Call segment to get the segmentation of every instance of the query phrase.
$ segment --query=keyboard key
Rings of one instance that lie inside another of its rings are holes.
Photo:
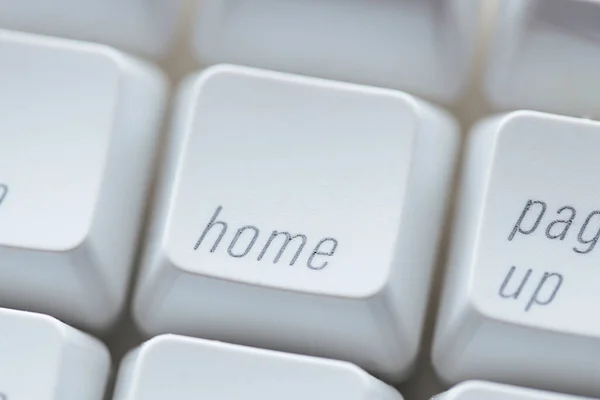
[[[163,56],[168,53],[175,35],[181,12],[183,0],[154,0],[150,1],[128,0],[0,0],[0,28],[17,30],[107,44],[132,52],[154,57]]]
[[[263,0],[259,2],[252,0],[205,0],[200,2],[195,39],[195,50],[200,61],[206,64],[232,63],[326,78],[405,90],[414,94],[446,102],[456,99],[463,91],[473,57],[481,2],[476,0],[386,0],[380,1],[358,0],[309,0],[299,1]]]
[[[600,146],[600,123],[587,120],[523,111],[500,116],[487,120],[475,128],[468,150],[459,209],[445,291],[433,352],[434,363],[440,375],[450,383],[470,379],[485,379],[550,390],[599,397],[600,393],[598,361],[600,357],[600,326],[595,317],[600,299],[597,284],[600,274],[597,267],[600,248],[596,246],[600,236],[600,203],[597,196],[600,182],[595,173],[600,167],[600,160],[596,151]]]
[[[402,396],[393,388],[374,378],[350,363],[283,353],[173,335],[165,335],[151,339],[129,354],[121,364],[114,400],[177,400],[200,399],[225,400],[243,399],[254,400],[299,400],[329,398],[352,400],[374,399],[389,400],[402,400]]]
[[[0,32],[0,183],[0,306],[25,309],[54,315],[72,324],[95,330],[107,328],[123,308],[153,157],[165,94],[163,76],[153,68],[104,46],[5,31]]]
[[[140,277],[134,307],[136,319],[146,334],[175,333],[350,361],[395,380],[405,375],[417,352],[431,272],[459,138],[453,118],[427,104],[400,92],[234,66],[217,66],[189,79],[180,99],[167,167]]]
[[[506,385],[481,381],[469,381],[460,384],[449,390],[433,398],[436,400],[479,400],[483,399],[490,400],[587,400],[593,399],[564,394]]]
[[[584,117],[599,117],[600,87],[600,2],[585,0],[512,0],[499,2],[498,18],[486,80],[486,94],[496,108],[506,110],[523,108]]]
[[[98,340],[46,315],[5,309],[0,309],[0,385],[0,400],[64,400],[69,399],[92,400],[102,400],[110,370],[110,356],[105,346]]]

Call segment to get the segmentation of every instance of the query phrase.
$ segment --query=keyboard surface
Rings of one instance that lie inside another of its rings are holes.
[[[332,392],[344,399],[413,400],[432,398],[466,400],[574,400],[600,396],[600,328],[595,320],[580,318],[570,310],[594,313],[596,272],[588,269],[599,237],[593,188],[584,174],[600,167],[595,158],[600,124],[586,119],[599,117],[600,4],[585,0],[454,0],[404,0],[363,8],[360,0],[347,1],[342,13],[335,12],[338,1],[265,1],[256,7],[253,0],[155,1],[147,11],[141,1],[129,1],[125,13],[116,1],[57,17],[55,11],[74,9],[76,2],[63,0],[33,18],[27,9],[47,2],[0,0],[0,105],[6,110],[37,109],[39,114],[0,111],[0,211],[11,217],[0,221],[0,300],[0,343],[0,400],[99,400],[105,384],[115,400],[286,398],[298,400]],[[28,367],[16,353],[26,354],[38,368],[27,373],[44,384],[28,388],[16,375]],[[64,202],[46,183],[61,180],[71,202]],[[320,55],[321,64],[291,51],[304,45]],[[332,24],[340,27],[336,40],[320,41]],[[413,31],[419,39],[399,42],[397,57],[386,51]],[[395,263],[425,265],[422,271],[390,267]],[[61,168],[28,169],[28,159]],[[548,266],[559,261],[578,270],[574,274]],[[440,37],[428,36],[430,24],[443,26]],[[25,133],[15,139],[1,133],[17,127]],[[330,202],[320,218],[313,204]],[[161,153],[160,164],[151,165],[155,145]],[[35,133],[52,126],[52,140]],[[223,63],[243,65],[218,67],[199,73],[206,66]],[[533,154],[553,167],[530,163]],[[112,358],[113,374],[109,377],[107,348]],[[438,170],[427,169],[429,157],[434,158]],[[520,108],[536,111],[501,115]],[[375,129],[366,142],[360,132]],[[379,267],[360,275],[370,262]],[[408,58],[414,62],[394,76]],[[358,56],[353,46],[369,48]],[[99,42],[66,42],[72,38]],[[145,239],[137,249],[136,234]],[[73,74],[64,65],[78,65]]]

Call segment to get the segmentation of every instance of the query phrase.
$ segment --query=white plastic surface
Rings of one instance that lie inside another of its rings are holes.
[[[500,0],[499,8],[492,46],[489,50],[489,66],[485,82],[485,90],[489,99],[495,107],[503,110],[522,109],[531,109],[575,116],[599,118],[600,111],[600,2],[593,0]]]
[[[517,112],[484,121],[474,129],[467,152],[458,217],[453,236],[452,252],[433,352],[434,363],[441,376],[452,383],[467,379],[485,379],[577,394],[600,396],[600,320],[596,318],[600,295],[598,291],[600,248],[596,246],[600,233],[600,205],[598,201],[600,159],[596,151],[600,146],[600,123],[579,119],[532,112]]]
[[[197,28],[194,39],[196,54],[201,62],[211,64],[226,62],[326,78],[399,89],[445,102],[454,100],[462,93],[471,65],[477,34],[477,25],[481,3],[476,0],[268,0],[204,0],[199,3]]]
[[[169,54],[181,15],[183,0],[0,0],[0,28],[9,29],[107,44],[134,53],[152,57],[161,57]]]
[[[591,398],[587,398],[559,393],[545,391],[483,381],[468,381],[459,384],[445,392],[435,396],[435,400],[592,400]]]
[[[174,335],[163,335],[150,340],[128,355],[121,365],[114,400],[187,400],[200,399],[223,400],[300,400],[325,398],[351,400],[402,400],[402,396],[395,390],[350,363],[270,351]]]
[[[54,315],[73,324],[95,330],[107,328],[123,308],[126,291],[148,184],[165,94],[165,87],[161,74],[151,67],[107,47],[0,30],[0,164],[0,305],[12,308],[26,309]]]
[[[106,384],[110,371],[110,356],[105,346],[96,339],[45,315],[5,309],[0,309],[0,400],[102,400]]]
[[[177,333],[352,361],[393,381],[404,377],[417,353],[432,270],[459,138],[455,122],[444,113],[401,92],[385,90],[233,66],[218,66],[190,78],[183,88],[176,113],[169,154],[135,298],[134,315],[141,328],[148,334]]]

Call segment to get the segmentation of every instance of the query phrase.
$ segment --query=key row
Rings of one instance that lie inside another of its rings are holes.
[[[474,62],[482,25],[494,27],[485,76],[482,82],[486,98],[496,110],[533,109],[576,116],[597,117],[600,98],[600,3],[586,0],[418,0],[371,1],[367,0],[292,1],[266,0],[257,3],[252,0],[198,0],[193,35],[194,51],[201,64],[231,63],[403,90],[445,103],[459,100],[465,91]],[[144,2],[137,0],[52,0],[3,0],[0,4],[0,27],[104,43],[148,56],[165,58],[172,50],[188,0],[159,0]]]
[[[417,356],[429,289],[461,137],[453,117],[430,104],[402,92],[231,65],[216,66],[190,77],[180,89],[147,235],[140,232],[167,89],[160,71],[104,46],[5,32],[0,33],[0,112],[0,306],[49,314],[94,333],[109,329],[123,309],[137,243],[142,239],[143,253],[133,301],[133,318],[147,336],[172,333],[353,362],[390,383],[406,378]],[[485,379],[587,395],[599,395],[596,364],[600,347],[600,328],[594,318],[597,243],[600,236],[600,211],[595,203],[600,123],[528,111],[492,117],[475,127],[469,141],[445,291],[434,348],[434,366],[447,382]]]
[[[217,400],[248,399],[274,400],[283,398],[294,400],[328,397],[351,400],[370,399],[403,400],[396,390],[350,363],[247,347],[219,342],[174,335],[163,335],[152,339],[131,351],[121,360],[113,400],[185,400],[197,398],[208,398]],[[111,367],[110,355],[101,342],[46,315],[4,309],[0,309],[0,400],[64,400],[68,399],[89,400],[100,400],[104,398]],[[582,400],[585,398],[486,382],[470,381],[459,385],[435,398],[442,400],[467,400],[485,398],[501,400]]]

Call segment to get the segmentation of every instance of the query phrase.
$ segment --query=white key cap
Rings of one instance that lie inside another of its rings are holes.
[[[596,246],[600,236],[600,181],[596,171],[600,170],[600,123],[533,112],[517,112],[487,120],[476,128],[470,143],[463,179],[463,188],[442,308],[434,348],[434,362],[440,375],[451,382],[473,379],[485,379],[566,392],[600,396],[600,321],[595,317],[600,299],[598,288],[600,247]]]
[[[350,363],[271,351],[173,335],[163,335],[150,340],[128,355],[121,364],[114,400],[187,400],[192,399],[235,400],[239,399],[254,400],[300,400],[325,398],[351,400],[377,399],[382,400],[402,400],[402,396],[393,388],[374,378]]]
[[[0,31],[0,162],[0,200],[0,305],[43,312],[91,329],[106,328],[122,309],[150,172],[165,91],[162,76],[154,69],[106,47],[38,36]]]
[[[434,400],[587,400],[593,400],[588,398],[564,394],[507,385],[481,381],[467,381],[456,386],[449,390],[434,397]]]
[[[486,94],[496,108],[505,110],[520,109],[532,109],[575,116],[600,117],[600,22],[600,2],[585,0],[501,0],[499,13],[486,80]]]
[[[205,0],[200,2],[194,48],[201,62],[212,64],[226,62],[405,90],[415,94],[447,102],[455,99],[462,93],[470,67],[477,34],[477,23],[481,2],[477,0],[385,0],[381,1],[361,0],[260,0]]]
[[[150,1],[132,0],[0,0],[0,28],[27,31],[35,33],[64,37],[107,44],[132,52],[154,57],[167,55],[176,32],[177,24],[180,19],[182,0],[154,0]]]
[[[0,400],[102,400],[110,370],[110,356],[105,346],[98,340],[46,315],[5,309],[0,309]]]
[[[148,334],[179,333],[351,361],[396,380],[406,372],[417,352],[429,281],[458,140],[457,127],[447,115],[403,93],[240,67],[218,66],[190,79],[184,91],[172,138],[172,152],[144,263],[134,307],[138,322]]]

